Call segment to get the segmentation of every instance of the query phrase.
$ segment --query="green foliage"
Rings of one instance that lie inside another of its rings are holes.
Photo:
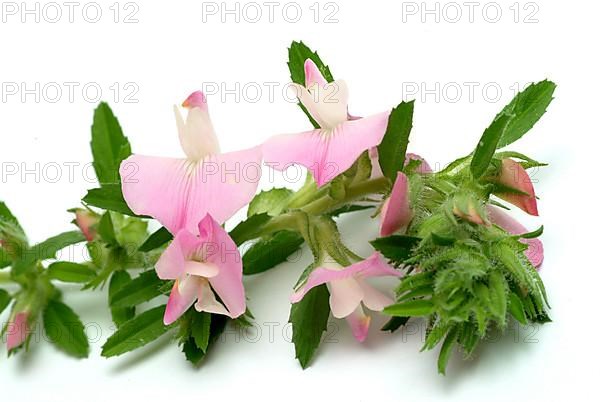
[[[162,305],[144,312],[121,325],[117,331],[110,337],[102,347],[102,356],[107,357],[117,356],[144,346],[160,337],[170,330],[173,326],[165,326],[163,322],[163,318],[166,306]]]
[[[417,237],[398,235],[393,235],[387,237],[379,238],[371,241],[372,246],[384,256],[394,263],[396,265],[401,264],[411,256],[411,252],[414,247],[418,245],[421,239]]]
[[[180,332],[182,332],[180,342],[183,346],[182,350],[187,358],[195,367],[201,363],[211,347],[223,332],[229,319],[225,316],[217,314],[211,314],[203,312],[198,312],[191,308],[180,321]]]
[[[82,200],[85,204],[99,208],[113,211],[131,216],[138,216],[134,213],[133,213],[125,201],[122,192],[120,184],[105,184],[103,187],[89,190]]]
[[[273,268],[281,263],[286,261],[288,257],[299,249],[304,242],[303,237],[296,232],[290,231],[280,231],[265,239],[260,240],[249,248],[245,253],[243,257],[243,267],[245,275],[251,275],[261,273]]]
[[[44,328],[47,336],[50,340],[57,347],[69,355],[79,358],[84,358],[88,356],[89,352],[89,344],[84,329],[84,327],[76,313],[69,307],[60,301],[54,300],[50,300],[47,305],[43,314]]]
[[[326,285],[320,285],[310,290],[301,301],[292,305],[289,322],[292,324],[293,331],[292,340],[295,346],[296,356],[303,368],[307,368],[320,343],[323,332],[327,330],[327,325],[330,311],[329,304],[329,292]]]
[[[381,142],[378,148],[378,157],[380,166],[384,176],[394,182],[399,171],[403,171],[407,148],[409,141],[409,137],[412,127],[414,107],[414,101],[401,103],[391,111],[388,121],[387,129]]]
[[[110,304],[111,308],[115,308],[132,307],[152,299],[162,294],[162,287],[164,283],[156,274],[155,270],[148,270],[118,289],[110,298]]]
[[[143,252],[148,252],[157,249],[164,245],[173,239],[173,235],[164,227],[162,227],[156,231],[149,236],[139,248],[138,251]]]
[[[294,192],[286,188],[274,188],[267,191],[262,191],[253,198],[249,205],[247,214],[249,218],[254,215],[265,213],[271,216],[276,216],[280,214],[286,206],[286,201]]]
[[[63,282],[80,283],[86,283],[93,279],[96,275],[96,272],[87,265],[63,261],[58,261],[49,265],[47,269],[47,274],[49,278],[59,280]]]
[[[0,289],[0,314],[7,308],[10,303],[12,299],[10,295],[6,290],[2,289]]]
[[[41,261],[56,258],[57,252],[67,247],[85,241],[85,238],[80,231],[68,231],[49,238],[42,242],[37,244],[26,250],[24,250],[20,258],[14,264],[12,273],[16,276],[23,274],[33,269],[37,261]]]
[[[109,284],[108,294],[109,300],[112,300],[117,293],[131,283],[131,277],[127,271],[117,271],[112,274]],[[132,319],[135,315],[135,306],[129,307],[110,307],[112,319],[116,326],[119,327],[124,323]]]
[[[229,232],[229,234],[234,241],[238,246],[242,244],[246,241],[257,237],[260,233],[261,228],[268,222],[270,221],[271,217],[266,213],[258,213],[260,214],[253,215],[249,217],[244,221],[240,222],[236,227]]]

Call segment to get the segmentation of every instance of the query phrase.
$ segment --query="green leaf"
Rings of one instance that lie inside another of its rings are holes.
[[[43,260],[56,258],[57,252],[69,246],[82,242],[86,240],[83,234],[79,230],[73,231],[65,232],[47,239],[44,241],[24,251],[22,256],[15,264],[13,268],[13,275],[19,275],[25,273],[32,269],[35,265],[36,261],[43,261]]]
[[[60,301],[54,300],[50,300],[43,313],[44,328],[47,336],[58,348],[68,354],[78,358],[86,358],[89,354],[89,346],[84,327],[76,313],[69,307]]]
[[[320,343],[323,332],[326,331],[330,311],[329,304],[329,292],[326,285],[321,285],[312,289],[305,295],[301,301],[292,305],[289,322],[292,324],[293,331],[292,340],[295,346],[296,356],[303,368],[307,367]]]
[[[373,208],[373,206],[369,205],[365,205],[347,204],[327,214],[328,215],[332,217],[336,217],[341,215],[344,214]]]
[[[116,294],[131,282],[131,277],[127,271],[115,271],[112,275],[109,284],[108,295],[110,301],[114,296]],[[119,327],[126,322],[132,319],[135,315],[135,307],[111,307],[111,314],[113,321],[117,327]]]
[[[21,233],[21,234],[25,234],[20,224],[17,219],[12,213],[8,207],[5,202],[0,201],[0,220],[4,220],[3,221],[12,223]]]
[[[282,212],[286,205],[286,201],[294,192],[286,188],[274,188],[268,191],[262,191],[253,198],[249,205],[247,213],[248,217],[259,214],[266,213],[271,216],[277,216]]]
[[[100,188],[92,189],[88,191],[86,195],[82,200],[86,204],[97,207],[102,209],[109,210],[131,216],[139,216],[133,213],[125,201],[122,194],[121,185],[119,184],[111,185],[107,184]]]
[[[139,248],[138,251],[143,252],[148,252],[156,249],[162,246],[172,240],[174,236],[164,227],[162,227],[156,231],[149,236]]]
[[[98,225],[98,233],[104,242],[110,245],[114,246],[119,245],[116,238],[115,231],[110,211],[106,211],[102,216]]]
[[[454,343],[456,342],[458,335],[458,326],[454,326],[448,333],[442,345],[438,359],[438,373],[445,375],[446,368],[452,353]]]
[[[163,323],[163,317],[165,312],[166,306],[162,305],[149,310],[124,323],[106,342],[103,346],[101,355],[105,357],[110,357],[117,356],[136,349],[145,345],[155,340],[170,330],[173,326],[165,326]]]
[[[86,283],[93,279],[96,275],[95,271],[86,265],[63,261],[58,261],[49,265],[46,272],[49,278],[72,283]]]
[[[505,320],[507,304],[507,290],[508,292],[506,281],[503,274],[497,271],[492,271],[489,275],[489,280],[490,310],[498,320],[500,326],[503,327],[505,324]]]
[[[398,172],[403,171],[409,138],[412,127],[414,105],[414,101],[401,103],[391,111],[388,121],[387,129],[381,142],[378,148],[378,156],[380,166],[384,175],[394,183]]]
[[[2,247],[0,247],[0,269],[5,268],[11,265],[12,264],[12,260],[10,257]]]
[[[191,334],[194,339],[196,346],[204,353],[206,353],[210,338],[211,320],[211,314],[206,312],[202,312],[193,315],[192,318]]]
[[[526,132],[530,130],[537,121],[542,117],[553,98],[553,94],[556,88],[556,84],[548,80],[544,80],[530,85],[517,95],[513,99],[504,109],[501,113],[509,114],[511,117],[509,124],[498,144],[499,149],[509,145],[523,136]]]
[[[383,331],[388,331],[392,333],[396,331],[398,329],[406,324],[410,318],[411,317],[393,317],[388,320],[388,322],[380,329]]]
[[[521,324],[525,325],[527,324],[527,320],[523,305],[519,297],[512,291],[509,298],[510,301],[509,306],[509,310],[512,316]]]
[[[256,237],[256,235],[260,233],[260,229],[272,218],[266,213],[262,213],[253,215],[244,221],[240,222],[236,227],[229,232],[229,234],[234,241],[238,246],[246,241]]]
[[[110,298],[110,304],[111,308],[126,307],[132,307],[152,299],[162,294],[161,289],[163,282],[156,274],[155,270],[150,270],[143,273],[121,288]]]
[[[544,226],[542,224],[537,230],[519,235],[516,237],[527,239],[531,239],[536,238],[542,235],[544,230]]]
[[[0,289],[0,314],[5,310],[10,303],[12,299],[9,293],[3,289]]]
[[[198,346],[198,342],[193,335],[183,342],[183,351],[186,357],[186,359],[196,366],[198,366],[204,358],[211,347],[223,332],[228,321],[227,317],[222,315],[216,314],[200,313],[194,312],[195,314],[204,314],[208,315],[210,324],[209,334],[207,344],[205,350]],[[193,317],[194,320],[197,317]]]
[[[110,108],[107,103],[103,102],[99,104],[94,113],[94,119],[92,127],[92,134],[91,147],[94,161],[93,164],[98,179],[102,187],[107,184],[112,185],[120,183],[119,168],[122,161],[132,154],[128,139],[124,135],[117,119]]]
[[[392,235],[394,236],[385,237],[376,239],[370,242],[375,249],[383,254],[387,258],[395,263],[401,263],[410,257],[412,249],[422,240],[416,237],[397,235]]]
[[[480,178],[487,170],[498,146],[500,140],[508,126],[510,121],[510,116],[501,112],[484,132],[478,143],[473,155],[470,166],[471,173],[475,179]]]
[[[327,82],[332,83],[334,79],[330,71],[329,67],[325,65],[316,52],[314,52],[302,42],[293,41],[288,52],[288,65],[292,82],[304,86],[305,84],[305,76],[304,65],[306,60],[310,59],[314,62]],[[303,105],[300,102],[299,105],[311,122],[315,128],[319,128],[318,124]]]
[[[288,257],[300,248],[304,241],[303,237],[297,233],[292,231],[281,231],[274,234],[272,237],[259,241],[250,247],[243,256],[243,269],[245,275],[251,275],[260,273],[268,270],[286,261]]]
[[[395,316],[409,317],[418,316],[426,316],[431,314],[434,310],[434,303],[430,300],[413,300],[391,305],[384,308],[383,313],[388,315]]]

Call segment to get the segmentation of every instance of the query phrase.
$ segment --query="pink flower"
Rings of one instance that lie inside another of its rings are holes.
[[[250,201],[255,193],[260,176],[261,152],[259,147],[241,151],[221,154],[209,115],[205,95],[198,91],[191,94],[182,105],[189,109],[185,122],[176,106],[175,113],[180,143],[187,158],[173,158],[133,155],[122,162],[120,169],[123,195],[128,205],[136,214],[152,216],[164,225],[171,233],[176,234],[183,228],[197,235],[198,223],[207,213],[211,214],[218,223],[222,223]]]
[[[382,293],[367,283],[365,279],[370,277],[391,276],[397,277],[402,274],[388,265],[380,254],[376,252],[367,259],[344,268],[336,263],[328,262],[311,272],[306,282],[291,298],[292,303],[298,303],[312,288],[327,283],[330,293],[330,304],[332,315],[337,318],[346,318],[350,326],[354,336],[359,342],[363,342],[367,336],[371,318],[364,313],[363,305],[374,311],[381,311],[385,307],[393,303],[393,299]]]
[[[499,177],[497,178],[497,182],[502,185],[519,191],[525,194],[520,194],[508,192],[503,192],[495,193],[498,197],[516,206],[531,215],[538,216],[537,203],[533,186],[530,178],[525,169],[516,161],[507,158],[502,160],[502,165]]]
[[[407,176],[401,172],[398,173],[390,195],[384,202],[381,211],[380,236],[389,236],[400,230],[408,225],[412,219],[412,211],[409,204],[409,188]]]
[[[389,111],[364,118],[354,118],[348,114],[348,90],[345,81],[336,81],[328,84],[312,60],[307,59],[305,63],[305,86],[295,85],[298,98],[321,128],[297,134],[289,134],[276,136],[268,140],[263,147],[264,158],[268,165],[281,171],[295,163],[304,166],[313,174],[318,186],[322,186],[349,168],[364,151],[379,144],[384,136],[387,126]]]
[[[161,256],[156,265],[156,270],[159,277],[166,280],[175,280],[175,284],[171,292],[167,305],[164,318],[165,325],[169,325],[175,321],[195,303],[196,310],[225,315],[235,318],[244,313],[246,309],[245,294],[242,282],[242,263],[239,251],[230,236],[208,213],[200,222],[197,229],[199,235],[194,234],[184,228],[179,231],[172,242]],[[221,301],[217,300],[216,293]]]
[[[75,223],[83,233],[87,241],[89,242],[93,241],[97,233],[95,227],[98,223],[100,219],[99,215],[91,211],[84,209],[78,208],[74,210],[75,216]]]
[[[28,325],[29,313],[26,311],[17,313],[7,325],[6,329],[7,337],[7,349],[9,352],[19,347],[24,344],[28,337],[30,332],[29,323]]]
[[[502,210],[499,208],[491,205],[486,208],[491,221],[509,233],[514,235],[518,235],[529,232],[525,227]],[[528,249],[525,251],[525,255],[535,268],[539,268],[543,261],[544,255],[543,244],[539,239],[535,238],[536,239],[520,239],[521,242],[528,245]]]

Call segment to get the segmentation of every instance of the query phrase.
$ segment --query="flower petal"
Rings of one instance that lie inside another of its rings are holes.
[[[327,80],[323,76],[321,72],[313,60],[307,59],[304,64],[305,78],[305,87],[307,88],[311,87],[315,83],[320,86],[323,86],[327,84]]]
[[[494,206],[488,206],[487,210],[489,217],[492,222],[508,232],[515,235],[523,234],[528,232],[527,228],[514,219],[509,215],[499,208]],[[526,256],[534,267],[539,268],[543,262],[544,256],[543,244],[540,239],[520,239],[521,242],[529,246],[525,253]]]
[[[216,276],[209,278],[210,284],[223,302],[233,319],[243,314],[246,310],[246,306],[245,293],[242,281],[242,262],[241,257],[236,245],[229,235],[210,215],[206,215],[206,217],[200,222],[199,227],[201,240],[205,241],[211,249],[206,257],[206,262],[211,263],[218,266],[219,271]]]
[[[537,202],[533,185],[529,176],[521,164],[511,159],[502,159],[502,167],[498,182],[503,185],[520,191],[527,194],[517,194],[508,192],[502,193],[495,193],[498,197],[516,206],[531,215],[538,216]]]
[[[160,257],[155,266],[158,277],[164,280],[175,279],[179,278],[185,274],[187,266],[186,261],[193,252],[199,247],[201,243],[197,236],[185,229],[177,233],[174,239],[165,250]]]
[[[349,168],[363,152],[379,144],[385,132],[389,113],[385,112],[362,119],[345,122],[339,125],[331,132],[324,130],[315,130],[297,134],[275,136],[267,141],[263,147],[263,156],[268,165],[277,170],[284,170],[292,164],[299,164],[306,167],[313,174],[318,186],[322,186]]]
[[[397,172],[397,176],[390,195],[384,202],[381,212],[380,236],[388,236],[407,226],[410,222],[412,218],[412,213],[409,202],[409,186],[407,176],[401,172]]]
[[[128,205],[136,214],[153,216],[173,234],[184,228],[195,234],[198,222],[209,212],[221,224],[251,200],[256,190],[260,176],[261,148],[251,149],[207,157],[202,162],[191,162],[187,160],[136,155],[130,156],[120,166],[123,195]]]
[[[348,119],[348,89],[345,81],[336,81],[331,83],[327,83],[320,85],[316,82],[311,85],[306,87],[295,84],[291,86],[295,89],[299,100],[309,113],[322,129],[330,130]]]
[[[363,291],[364,296],[362,301],[365,306],[371,310],[376,311],[381,311],[387,306],[393,304],[394,300],[382,292],[375,288],[369,284],[363,279],[358,279],[357,281],[361,287]]]
[[[212,263],[203,262],[195,261],[185,261],[185,273],[206,278],[211,278],[219,274],[219,269],[217,265]]]
[[[332,315],[337,318],[344,318],[351,314],[360,304],[364,296],[363,290],[359,284],[353,277],[348,278],[333,280],[329,282],[330,290],[330,304]]]
[[[365,314],[363,309],[360,304],[353,313],[349,315],[346,319],[352,331],[353,335],[357,341],[362,342],[367,339],[368,331],[370,324],[371,318]]]
[[[308,291],[317,286],[336,280],[341,280],[355,276],[362,278],[384,276],[400,276],[401,272],[396,270],[386,263],[380,253],[376,252],[364,260],[344,268],[336,269],[331,269],[323,267],[317,268],[311,272],[305,284],[296,291],[291,297],[291,302],[295,303],[300,301]]]
[[[20,312],[16,313],[12,321],[7,324],[6,328],[7,340],[7,349],[9,352],[25,343],[30,332],[28,321],[29,314],[26,312]]]
[[[189,96],[183,104],[183,106],[189,109],[185,122],[178,107],[174,106],[175,117],[178,130],[180,143],[188,159],[196,161],[200,160],[208,155],[220,153],[218,140],[215,133],[209,114],[205,96],[202,92],[196,91]]]
[[[195,305],[195,309],[200,312],[205,312],[225,315],[234,318],[220,302],[216,299],[215,295],[210,286],[208,282],[204,281],[198,290],[198,299]]]
[[[193,276],[187,276],[180,280],[176,280],[171,292],[166,308],[163,320],[165,325],[169,325],[173,323],[191,307],[197,297],[199,288],[203,280]]]

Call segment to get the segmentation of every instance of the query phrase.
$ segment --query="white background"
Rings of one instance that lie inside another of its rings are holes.
[[[457,9],[438,4],[440,21],[432,14],[422,23],[420,1],[416,15],[403,14],[402,1],[337,1],[336,23],[324,23],[325,15],[336,9],[318,2],[321,12],[315,24],[314,1],[296,1],[303,13],[299,22],[292,24],[293,8],[282,16],[283,1],[276,9],[271,23],[265,5],[261,22],[252,22],[203,14],[202,1],[138,2],[137,23],[123,23],[124,10],[115,24],[110,2],[100,2],[104,14],[98,23],[85,22],[79,5],[70,24],[65,6],[62,20],[54,24],[34,16],[2,15],[0,77],[3,85],[26,83],[28,89],[69,82],[79,83],[71,100],[66,87],[56,103],[56,93],[24,96],[4,94],[0,108],[0,197],[11,207],[34,242],[71,228],[66,208],[73,207],[93,184],[86,181],[82,166],[92,160],[88,146],[94,101],[84,97],[80,89],[87,83],[102,87],[103,98],[111,103],[137,154],[181,156],[171,107],[208,81],[229,89],[259,86],[264,91],[259,101],[221,92],[209,96],[211,114],[224,151],[250,147],[277,133],[299,131],[310,127],[301,111],[282,96],[282,86],[288,82],[287,47],[291,41],[301,39],[319,52],[336,77],[346,79],[350,88],[350,113],[367,115],[393,107],[403,99],[417,98],[410,149],[441,165],[470,152],[485,127],[512,96],[514,85],[549,78],[559,85],[548,112],[525,138],[511,147],[551,165],[535,174],[541,217],[535,219],[513,212],[532,228],[545,224],[546,261],[541,272],[551,298],[553,323],[538,328],[509,332],[504,338],[482,345],[473,360],[464,362],[455,354],[445,377],[436,374],[437,351],[419,353],[423,332],[413,329],[391,335],[376,331],[383,321],[375,317],[369,338],[364,344],[355,343],[344,321],[321,349],[311,367],[303,372],[294,357],[293,346],[282,332],[289,313],[288,296],[308,257],[245,281],[250,306],[263,333],[260,339],[239,338],[229,332],[198,371],[190,367],[175,344],[161,341],[125,357],[107,360],[99,356],[100,346],[112,330],[104,292],[80,293],[74,286],[65,292],[65,298],[91,327],[103,330],[100,339],[93,340],[90,359],[79,361],[65,356],[45,342],[33,342],[30,354],[7,359],[0,350],[0,392],[4,401],[96,401],[137,399],[194,400],[405,400],[560,400],[579,394],[591,399],[597,393],[598,343],[595,310],[599,275],[595,258],[597,215],[595,169],[598,138],[598,3],[593,1],[537,1],[536,24],[523,21],[536,6],[516,3],[521,11],[515,23],[514,1],[500,1],[482,11],[486,1],[478,2],[470,23],[467,6],[458,1],[463,17],[453,24]],[[365,243],[377,232],[364,216],[341,224],[348,242],[365,255],[369,250]],[[139,89],[132,104],[124,100],[128,81]],[[71,181],[64,163],[79,162]],[[278,83],[270,100],[266,83]],[[56,183],[54,162],[64,167]],[[20,174],[26,169],[37,170],[40,177]],[[109,88],[116,82],[121,91],[117,98]],[[503,11],[499,21],[492,24],[498,6]],[[268,325],[277,325],[270,340]],[[246,8],[248,18],[254,18],[254,9]],[[471,98],[466,82],[475,87]]]

